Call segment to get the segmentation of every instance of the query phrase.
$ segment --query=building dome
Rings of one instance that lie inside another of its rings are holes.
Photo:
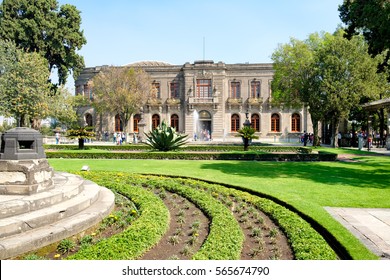
[[[127,66],[140,67],[157,66],[171,66],[171,64],[163,62],[155,61],[139,61],[141,62],[137,62],[126,65]]]

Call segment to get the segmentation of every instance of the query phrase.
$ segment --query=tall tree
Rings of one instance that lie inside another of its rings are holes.
[[[364,96],[369,97],[378,96],[386,83],[384,76],[377,73],[377,67],[383,60],[383,56],[379,56],[372,58],[368,51],[368,46],[362,36],[354,36],[349,40],[345,39],[343,30],[339,30],[333,35],[325,33],[323,46],[316,51],[316,61],[315,66],[321,81],[320,89],[326,97],[327,111],[326,113],[332,124],[332,133],[331,144],[337,147],[337,137],[339,122],[343,119],[348,118],[350,111]]]
[[[379,93],[385,88],[386,82],[381,75],[377,73],[377,67],[384,57],[380,56],[373,58],[368,54],[368,46],[361,36],[355,36],[349,40],[343,37],[343,31],[339,30],[333,35],[326,33],[321,35],[313,34],[305,41],[291,40],[290,44],[282,45],[274,52],[273,57],[275,68],[275,72],[273,84],[273,97],[281,102],[286,102],[288,106],[301,103],[307,105],[312,118],[314,134],[316,134],[316,125],[319,120],[330,119],[332,123],[332,146],[338,145],[336,140],[340,120],[347,117],[352,107],[358,103],[363,96],[372,96]]]
[[[18,50],[13,64],[8,67],[1,75],[0,80],[0,108],[2,108],[2,113],[6,116],[13,116],[17,121],[19,126],[29,126],[29,122],[36,118],[41,119],[47,117],[49,113],[50,87],[47,81],[50,73],[47,67],[47,62],[42,56],[37,53],[28,53]]]
[[[0,6],[0,38],[14,42],[17,47],[29,52],[37,52],[46,58],[50,72],[56,68],[59,80],[59,84],[65,84],[69,73],[73,72],[74,77],[78,76],[79,72],[84,68],[84,58],[76,53],[87,42],[81,30],[80,31],[81,19],[80,13],[75,6],[66,4],[59,7],[57,0],[3,0]]]
[[[152,89],[150,77],[146,72],[139,68],[111,67],[106,67],[93,78],[92,83],[93,98],[92,105],[99,113],[109,112],[114,115],[118,114],[119,115],[124,127],[124,131],[126,132],[128,123],[131,117],[134,113],[139,112],[148,99]]]
[[[319,80],[315,71],[314,62],[315,64],[315,53],[322,41],[319,34],[311,34],[306,41],[302,41],[292,38],[288,44],[279,45],[279,46],[272,55],[275,70],[274,77],[272,84],[272,102],[277,105],[281,105],[294,108],[302,108],[302,106],[307,106],[310,113],[313,126],[314,141],[313,146],[319,146],[318,127],[318,123],[323,119],[325,107],[325,103],[322,92],[320,91]]]
[[[346,37],[350,39],[353,35],[362,34],[368,43],[369,45],[369,52],[373,55],[377,55],[383,52],[386,52],[386,57],[378,67],[380,72],[386,73],[388,79],[390,82],[390,73],[389,69],[390,57],[390,1],[386,0],[345,0],[342,5],[339,6],[340,17],[342,21],[346,26]],[[380,137],[383,139],[385,127],[385,118],[384,109],[382,108],[377,111],[380,121]],[[390,96],[385,94],[380,96],[379,98]]]
[[[386,50],[390,50],[390,1],[386,0],[344,0],[343,4],[339,6],[340,17],[342,22],[346,24],[346,36],[350,38],[355,35],[362,34],[368,43],[369,45],[369,52],[374,55],[379,54]],[[390,56],[389,52],[384,62],[388,66],[388,60]]]

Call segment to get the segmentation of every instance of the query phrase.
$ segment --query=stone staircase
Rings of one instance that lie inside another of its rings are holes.
[[[38,193],[30,195],[0,195],[0,259],[6,259],[13,258],[24,253],[46,246],[81,232],[97,224],[106,216],[110,213],[114,206],[114,194],[108,189],[101,187],[90,181],[87,181],[78,176],[72,174],[56,172],[53,178],[54,184],[54,188]]]

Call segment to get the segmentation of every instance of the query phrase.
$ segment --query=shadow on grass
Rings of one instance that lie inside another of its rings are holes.
[[[386,189],[390,188],[390,160],[383,161],[370,160],[366,161],[350,163],[336,162],[256,162],[252,161],[232,162],[212,162],[203,164],[201,168],[205,170],[217,170],[223,173],[247,177],[266,178],[297,178],[325,184],[344,184],[350,186],[364,188],[373,188]]]

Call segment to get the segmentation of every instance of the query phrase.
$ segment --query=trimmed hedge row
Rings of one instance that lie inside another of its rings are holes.
[[[337,158],[337,154],[326,152],[320,152],[317,154],[302,154],[298,153],[288,154],[268,154],[252,152],[218,153],[205,152],[201,153],[194,153],[188,152],[184,153],[176,152],[133,152],[135,153],[127,152],[96,152],[80,153],[61,151],[46,151],[46,157],[49,158],[94,159],[153,159],[160,160],[164,159],[181,160],[236,160],[259,161],[335,161]]]
[[[241,144],[232,145],[220,144],[208,144],[206,145],[189,145],[181,147],[176,151],[186,151],[209,152],[231,152],[235,151],[242,150],[243,145]],[[312,152],[312,148],[308,147],[296,146],[278,146],[264,145],[266,146],[258,145],[250,145],[249,148],[250,151],[256,151],[266,153],[283,153],[290,152],[297,153],[308,154]],[[125,145],[100,145],[86,146],[86,149],[93,149],[115,151],[151,151],[150,147],[144,144],[127,144]],[[47,150],[78,150],[78,145],[49,145],[45,144],[44,147]]]
[[[151,192],[139,186],[123,184],[122,178],[110,173],[105,176],[104,175],[90,172],[87,177],[99,184],[104,185],[109,185],[110,188],[127,197],[137,205],[141,212],[140,217],[136,220],[126,229],[122,232],[107,239],[102,240],[96,244],[82,249],[67,258],[75,260],[79,259],[98,260],[134,260],[140,257],[146,251],[156,244],[161,238],[168,228],[170,216],[169,211],[161,199],[160,199]],[[118,179],[113,180],[115,176]],[[88,173],[82,173],[85,175]]]
[[[312,228],[310,224],[303,219],[297,214],[278,204],[266,198],[260,197],[261,194],[257,195],[251,194],[243,190],[239,190],[232,186],[230,188],[218,184],[214,184],[201,181],[196,181],[187,179],[175,178],[184,185],[189,184],[193,187],[196,187],[206,189],[210,192],[215,192],[239,198],[254,205],[260,210],[265,213],[274,220],[286,235],[293,251],[296,259],[301,260],[333,260],[337,259],[337,255],[325,240],[317,231]]]
[[[196,205],[209,217],[211,221],[209,234],[199,250],[192,258],[196,260],[239,260],[244,240],[244,236],[240,227],[237,221],[232,214],[231,211],[220,202],[207,193],[189,186],[176,179],[165,177],[148,175],[144,177],[144,184],[151,186],[159,186],[171,192],[176,193],[186,198]]]

